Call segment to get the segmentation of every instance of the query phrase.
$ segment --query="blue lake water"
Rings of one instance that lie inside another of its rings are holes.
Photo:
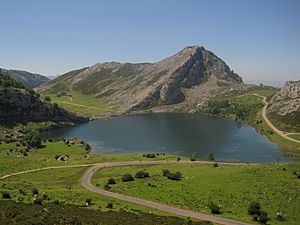
[[[86,141],[92,145],[92,153],[101,154],[114,154],[159,152],[177,154],[186,156],[190,156],[196,151],[202,159],[207,159],[208,153],[213,153],[217,161],[263,162],[285,162],[290,161],[279,148],[279,146],[271,142],[265,137],[255,131],[255,129],[248,126],[242,125],[238,122],[210,117],[198,114],[168,113],[162,113],[160,114],[150,114],[119,116],[108,120],[100,120],[92,121],[69,127],[46,131],[42,134],[47,138],[62,137],[77,137]]]

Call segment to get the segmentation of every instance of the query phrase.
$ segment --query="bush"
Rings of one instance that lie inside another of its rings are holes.
[[[252,202],[252,204],[251,202],[248,208],[248,214],[251,215],[260,215],[261,211],[261,207],[260,203],[256,202]]]
[[[260,216],[259,215],[258,221],[263,224],[264,224],[268,223],[266,222],[269,221],[269,219],[266,212],[265,211],[261,211]]]
[[[134,179],[132,175],[130,174],[124,174],[121,179],[123,182],[127,182],[134,181]]]
[[[111,187],[109,184],[106,184],[104,187],[105,190],[108,191],[112,188]]]
[[[173,173],[168,170],[169,169],[164,169],[162,172],[163,176],[167,177],[168,179],[175,180],[181,180],[182,178],[182,174],[179,172],[177,172]]]
[[[33,196],[34,195],[38,195],[39,193],[37,188],[33,188],[32,191]]]
[[[219,166],[218,163],[214,163],[213,166],[214,167],[218,167]]]
[[[196,161],[196,158],[195,157],[191,157],[190,160],[192,161]]]
[[[113,202],[112,204],[111,202],[107,204],[106,208],[112,209],[113,207]]]
[[[92,205],[92,199],[90,198],[86,198],[85,203],[86,201],[86,206]]]
[[[178,163],[181,159],[179,156],[177,159],[177,161]]]
[[[109,178],[109,179],[107,183],[107,184],[112,185],[112,184],[116,184],[116,182],[114,178]]]
[[[6,192],[2,192],[2,198],[5,199],[11,199],[11,197],[9,193],[5,191]]]
[[[43,201],[43,199],[41,198],[37,198],[34,200],[34,204],[42,205]]]
[[[167,169],[163,169],[162,174],[164,175],[162,176],[166,176],[171,172]]]
[[[135,176],[137,178],[146,178],[150,177],[149,173],[145,171],[141,170],[142,171],[138,171]]]
[[[145,154],[144,157],[149,158],[155,158],[156,156],[156,154],[154,153],[147,153],[149,154]]]
[[[209,207],[211,211],[211,213],[216,214],[221,214],[220,207],[217,205],[213,203],[210,203]]]
[[[50,102],[51,100],[52,99],[48,96],[45,96],[45,101]]]

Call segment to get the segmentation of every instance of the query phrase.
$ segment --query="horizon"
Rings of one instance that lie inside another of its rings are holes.
[[[300,8],[300,3],[293,0],[283,2],[265,1],[240,2],[233,0],[224,2],[219,0],[207,2],[190,1],[186,2],[176,1],[159,2],[133,1],[125,3],[120,1],[88,1],[89,5],[82,1],[56,1],[44,3],[33,0],[22,2],[12,1],[6,2],[0,0],[2,11],[0,15],[0,25],[6,32],[1,35],[1,45],[2,53],[0,57],[1,68],[23,70],[48,76],[56,76],[72,70],[108,61],[114,61],[135,63],[146,62],[156,62],[177,52],[189,45],[196,45],[203,46],[226,62],[232,70],[241,76],[246,83],[253,82],[277,86],[288,80],[298,80],[300,76],[300,67],[299,63],[300,55],[300,16],[298,12]]]

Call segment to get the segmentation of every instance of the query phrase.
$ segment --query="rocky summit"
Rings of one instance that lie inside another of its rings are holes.
[[[99,63],[92,66],[72,71],[61,76],[40,86],[37,90],[41,92],[45,92],[56,93],[68,91],[73,91],[103,99],[115,106],[122,112],[126,112],[139,111],[147,109],[156,109],[169,108],[172,104],[172,110],[177,109],[194,109],[213,96],[225,90],[231,90],[243,86],[241,77],[228,67],[228,65],[214,54],[203,47],[195,46],[189,46],[174,55],[155,63],[127,63],[111,62]],[[175,103],[176,107],[173,107]]]

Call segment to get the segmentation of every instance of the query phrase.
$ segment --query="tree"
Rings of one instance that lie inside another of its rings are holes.
[[[122,175],[121,181],[122,180],[123,182],[127,182],[134,181],[134,179],[132,175],[130,174],[126,174]]]
[[[24,141],[28,147],[37,148],[41,147],[41,142],[42,140],[39,132],[35,131],[30,132],[28,135],[25,136]]]
[[[214,161],[215,160],[214,157],[213,153],[209,153],[208,159],[210,160],[208,161]]]
[[[260,203],[256,202],[251,202],[248,208],[248,214],[251,215],[260,215],[261,211],[261,207]]]

